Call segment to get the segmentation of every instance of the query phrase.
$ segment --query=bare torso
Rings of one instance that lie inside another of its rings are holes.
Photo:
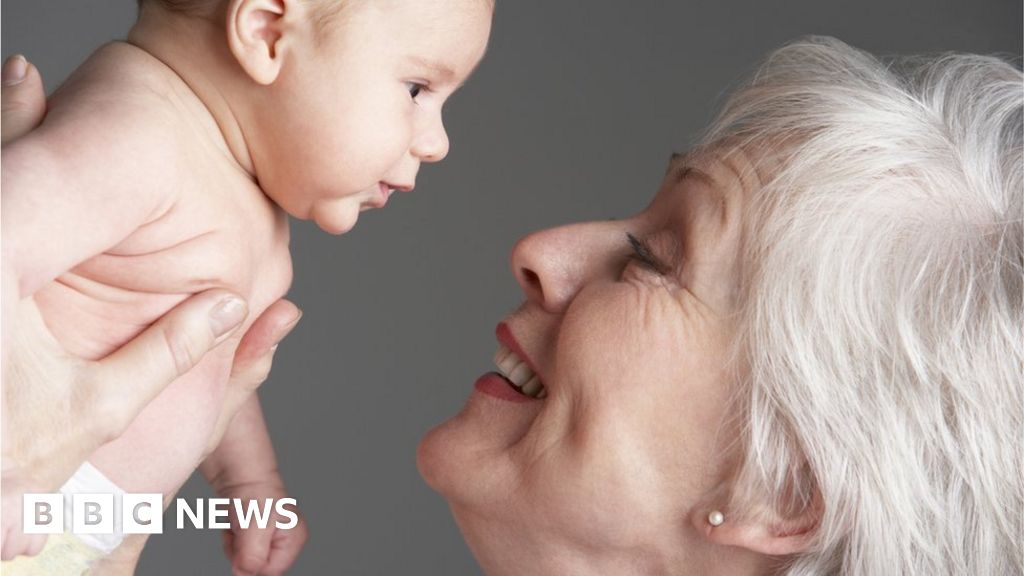
[[[138,90],[140,82],[158,92],[167,110],[182,123],[165,150],[147,151],[156,154],[188,154],[189,174],[167,175],[181,182],[177,193],[154,220],[137,229],[117,245],[66,272],[33,295],[45,321],[60,344],[72,354],[92,359],[100,358],[117,349],[187,297],[210,288],[227,288],[247,298],[250,316],[237,335],[206,356],[197,367],[174,382],[143,410],[122,437],[100,448],[89,460],[123,489],[130,492],[161,492],[168,496],[177,490],[213,447],[208,443],[220,410],[237,340],[254,318],[287,292],[291,279],[287,218],[236,163],[216,136],[216,128],[198,100],[169,68],[137,49],[123,44],[114,44],[99,50],[51,100],[51,113],[97,92],[93,77],[108,78],[113,74],[131,78],[130,90]],[[101,89],[117,90],[126,89],[115,84]],[[126,161],[111,157],[113,163]]]

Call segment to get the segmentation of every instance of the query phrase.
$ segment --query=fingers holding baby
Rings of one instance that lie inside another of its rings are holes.
[[[2,70],[2,106],[0,126],[2,130],[2,142],[6,143],[25,134],[39,124],[45,113],[45,102],[42,81],[37,69],[21,55],[17,55],[4,62]]]
[[[188,300],[116,352],[99,361],[88,361],[67,354],[51,335],[31,299],[18,303],[19,329],[6,361],[3,395],[3,560],[40,552],[45,535],[23,535],[20,530],[22,493],[55,492],[99,446],[119,436],[159,390],[159,386],[150,387],[148,398],[143,383],[166,384],[201,358],[201,354],[224,339],[244,316],[244,307],[225,311],[221,301],[233,298],[223,291],[210,291]],[[211,442],[216,442],[233,415],[266,379],[277,343],[297,324],[299,310],[291,303],[282,299],[261,315],[242,339],[227,396],[219,418],[223,421]]]

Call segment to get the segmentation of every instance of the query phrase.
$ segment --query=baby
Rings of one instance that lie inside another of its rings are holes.
[[[440,112],[445,101],[466,79],[482,57],[489,33],[492,3],[483,0],[142,0],[139,17],[126,42],[110,43],[91,56],[51,98],[46,121],[35,131],[3,149],[2,237],[4,352],[18,341],[15,310],[20,300],[33,297],[46,324],[68,353],[92,359],[107,355],[192,294],[220,286],[246,297],[249,320],[286,293],[291,279],[287,216],[313,220],[332,235],[350,231],[362,210],[383,207],[393,191],[412,191],[420,163],[441,161],[449,147]],[[210,445],[238,339],[227,340],[150,403],[121,437],[99,449],[67,484],[82,492],[160,492],[167,502],[198,466],[220,495],[251,498],[282,497],[274,456],[256,396],[238,412],[217,446]],[[122,543],[118,537],[92,542],[103,553]],[[129,536],[123,548],[141,551],[143,536]],[[262,538],[262,549],[244,551],[268,557],[272,545]],[[21,523],[7,513],[3,523]]]

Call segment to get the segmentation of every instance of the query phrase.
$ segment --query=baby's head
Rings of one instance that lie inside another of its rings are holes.
[[[141,0],[143,18],[194,18],[215,23],[226,32],[226,45],[243,90],[236,90],[230,108],[240,128],[252,165],[252,171],[264,193],[294,217],[314,220],[322,229],[335,234],[350,231],[362,210],[383,206],[391,192],[412,190],[421,162],[438,162],[448,154],[448,139],[442,121],[443,102],[463,83],[484,55],[494,3],[490,0]]]

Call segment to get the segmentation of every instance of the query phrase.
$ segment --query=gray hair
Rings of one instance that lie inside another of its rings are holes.
[[[780,166],[752,196],[746,217],[738,358],[744,360],[737,406],[742,424],[740,465],[730,485],[730,515],[759,514],[765,519],[789,519],[810,508],[821,513],[812,550],[788,560],[786,575],[977,575],[1024,573],[1022,546],[1022,421],[1024,417],[1024,201],[1024,111],[1024,75],[1014,66],[994,57],[964,54],[882,61],[831,38],[811,37],[773,52],[751,81],[730,99],[702,144],[706,148],[769,146]]]

